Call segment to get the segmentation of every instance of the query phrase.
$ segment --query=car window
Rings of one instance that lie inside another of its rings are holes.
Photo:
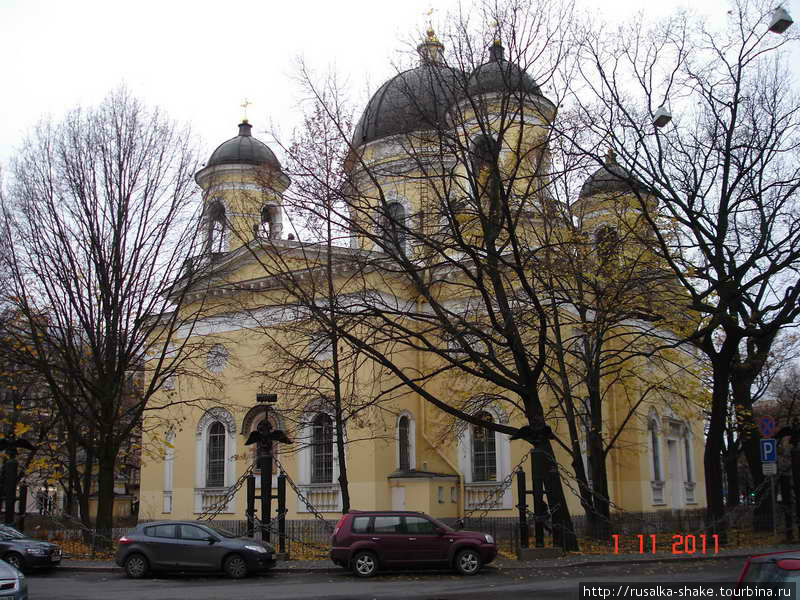
[[[454,529],[446,524],[434,518],[430,518],[430,519],[434,524],[435,526],[443,529],[447,532],[451,532],[450,533],[454,532]]]
[[[366,516],[362,516],[353,518],[352,529],[352,533],[367,533],[370,517]]]
[[[164,524],[145,528],[145,534],[151,537],[170,538],[177,538],[177,527],[173,524]]]
[[[794,570],[787,570],[779,568],[774,561],[768,561],[766,562],[752,562],[749,566],[742,581],[744,583],[772,583],[793,582],[800,581],[800,571]]]
[[[406,532],[410,534],[436,534],[436,527],[432,522],[422,517],[410,516],[405,517],[406,525]]]
[[[199,527],[192,525],[181,525],[181,539],[198,540],[206,540],[211,535],[206,531]]]
[[[398,516],[375,516],[374,518],[373,533],[401,533],[401,518]]]
[[[0,537],[5,540],[14,539],[26,539],[26,536],[17,530],[12,527],[8,526],[0,526]]]

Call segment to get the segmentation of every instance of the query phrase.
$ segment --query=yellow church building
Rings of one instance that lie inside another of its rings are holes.
[[[278,271],[292,268],[292,285],[316,286],[315,295],[324,299],[328,274],[338,295],[369,293],[387,303],[414,302],[419,315],[430,309],[404,285],[392,286],[393,276],[380,272],[380,259],[369,263],[371,270],[352,278],[353,269],[387,253],[375,231],[390,218],[388,245],[400,246],[414,264],[426,265],[424,237],[448,235],[448,226],[470,231],[470,219],[480,219],[467,205],[450,210],[451,221],[437,214],[433,205],[459,190],[470,197],[465,181],[484,181],[483,193],[491,194],[492,182],[481,175],[481,164],[441,153],[443,128],[450,132],[453,147],[498,154],[501,165],[515,164],[511,197],[522,198],[536,185],[536,198],[552,197],[538,161],[547,161],[547,139],[556,110],[533,79],[493,44],[486,62],[469,73],[445,66],[442,45],[430,31],[419,47],[421,64],[390,79],[373,95],[355,129],[348,166],[352,224],[349,244],[328,248],[295,239],[287,219],[285,197],[292,184],[271,148],[255,138],[247,120],[239,125],[238,135],[219,145],[195,178],[202,191],[204,252],[192,266],[202,272],[187,295],[186,311],[203,304],[203,315],[189,333],[205,350],[195,366],[203,376],[180,373],[160,392],[163,400],[194,400],[145,420],[139,519],[194,519],[222,503],[219,519],[245,519],[245,489],[231,496],[228,492],[254,463],[254,450],[243,443],[265,416],[265,407],[255,403],[257,393],[276,392],[279,400],[269,413],[274,426],[287,431],[295,443],[277,448],[280,465],[316,510],[333,520],[342,508],[338,457],[325,373],[332,365],[332,349],[317,337]],[[530,452],[530,443],[472,425],[458,424],[369,358],[343,362],[352,395],[382,400],[347,420],[345,449],[351,508],[367,510],[419,510],[440,518],[462,517],[482,510],[493,516],[516,516],[516,485],[508,485],[515,469]],[[621,431],[606,459],[612,509],[640,512],[704,507],[702,413],[679,393],[669,402],[663,393],[647,395],[647,382],[664,376],[662,362],[633,355],[626,363],[637,384],[607,384],[602,418],[607,432]],[[635,185],[612,155],[584,181],[572,208],[581,214],[585,240],[608,240],[607,233],[620,227],[620,202],[630,209]],[[473,375],[451,369],[424,382],[433,393],[459,401],[478,393],[490,398],[496,389]],[[300,369],[315,389],[284,387],[286,357],[279,352],[306,347],[314,364]],[[483,419],[519,428],[528,422],[513,402],[483,401],[477,411]],[[403,345],[394,363],[419,373],[432,373],[441,366],[442,355]],[[555,447],[572,515],[582,513],[569,454],[560,446]],[[436,289],[441,306],[468,305],[472,291],[465,292],[453,274]],[[552,388],[540,391],[555,436],[568,441],[569,432]],[[289,489],[287,501],[288,519],[314,518],[308,506]],[[475,259],[454,248],[444,254],[453,269]],[[564,307],[564,335],[577,335],[574,315]],[[542,216],[530,218],[524,236],[537,237]],[[692,352],[677,349],[678,363],[690,364]],[[493,138],[494,126],[506,128],[502,141]],[[450,356],[470,354],[456,343]],[[332,266],[328,269],[322,258],[329,249]],[[445,347],[452,341],[443,333],[437,340]]]

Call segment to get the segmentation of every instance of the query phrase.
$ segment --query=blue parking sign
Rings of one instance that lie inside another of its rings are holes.
[[[775,439],[760,439],[761,459],[761,463],[776,462],[777,458],[777,443]]]

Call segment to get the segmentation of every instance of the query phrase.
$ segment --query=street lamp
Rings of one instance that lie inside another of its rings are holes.
[[[773,11],[768,29],[774,33],[780,34],[784,32],[793,24],[793,20],[787,11],[782,7],[778,7]]]

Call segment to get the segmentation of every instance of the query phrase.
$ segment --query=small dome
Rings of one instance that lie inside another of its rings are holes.
[[[279,171],[281,167],[280,163],[269,147],[260,141],[252,137],[251,133],[252,125],[245,121],[239,125],[239,135],[226,141],[217,147],[206,164],[207,167],[224,164],[242,164],[267,165]]]
[[[604,165],[594,172],[584,183],[580,192],[580,197],[585,197],[600,193],[631,193],[635,191],[649,193],[649,189],[636,179],[623,167],[617,163],[616,155],[613,149],[609,149]]]
[[[422,64],[416,68],[400,73],[382,85],[369,101],[354,131],[353,144],[357,146],[388,136],[435,128],[443,122],[448,108],[456,97],[459,84],[463,86],[464,74],[445,65],[441,53],[443,47],[430,29],[427,39],[418,46]]]
[[[490,60],[477,68],[470,77],[468,85],[468,94],[473,95],[500,92],[521,92],[534,95],[541,95],[541,89],[534,80],[517,64],[504,59],[504,48],[499,42],[495,42],[490,48]]]

